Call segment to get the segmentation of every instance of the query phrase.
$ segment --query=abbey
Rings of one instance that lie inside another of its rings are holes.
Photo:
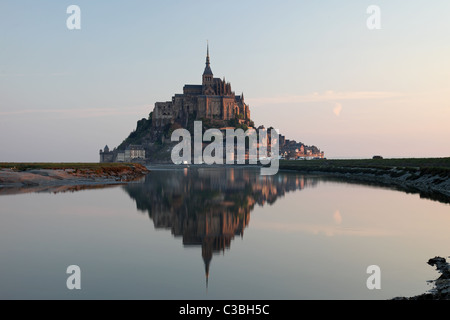
[[[189,119],[193,120],[212,119],[228,121],[226,120],[237,119],[244,124],[250,122],[250,112],[249,107],[244,101],[244,95],[236,95],[231,89],[231,85],[224,80],[226,79],[214,78],[210,65],[209,46],[207,48],[206,65],[202,77],[202,84],[196,85],[186,84],[183,89],[183,94],[175,94],[171,101],[163,102],[156,102],[153,112],[152,121],[153,127],[160,127],[177,122],[181,124],[186,124]]]
[[[223,137],[227,130],[241,129],[246,132],[250,129],[260,132],[265,130],[263,125],[258,126],[252,121],[249,106],[245,103],[243,94],[237,96],[231,88],[231,84],[220,78],[215,78],[211,68],[209,49],[208,44],[206,56],[206,64],[203,71],[201,84],[188,84],[184,85],[182,94],[174,94],[171,101],[161,102],[156,102],[148,117],[139,120],[136,127],[118,147],[111,150],[106,146],[104,150],[100,150],[100,162],[130,162],[153,163],[173,163],[172,151],[179,141],[172,140],[172,134],[179,129],[185,129],[195,138],[196,123],[201,122],[201,132],[198,136],[211,129],[221,130]],[[300,142],[287,139],[280,133],[279,138],[279,153],[283,158],[292,159],[324,157],[322,152],[314,146],[309,147]],[[201,141],[201,149],[210,147],[203,142],[211,142],[211,140]],[[270,134],[273,128],[269,127],[266,132]],[[248,161],[250,154],[246,152],[245,156]]]

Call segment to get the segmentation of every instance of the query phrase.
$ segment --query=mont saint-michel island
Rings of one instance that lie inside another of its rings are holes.
[[[145,164],[166,163],[171,163],[171,151],[175,143],[171,139],[171,135],[176,129],[185,128],[194,136],[194,123],[201,121],[202,125],[202,131],[213,128],[218,129],[222,132],[224,137],[226,129],[259,130],[265,130],[264,125],[255,126],[251,118],[251,113],[249,105],[245,103],[244,94],[237,95],[232,89],[231,83],[222,78],[215,78],[211,66],[211,61],[209,51],[209,46],[207,46],[206,62],[202,76],[202,84],[188,84],[184,85],[182,94],[175,94],[170,101],[162,102],[156,102],[148,118],[144,118],[138,121],[136,129],[116,148],[110,149],[107,144],[100,152],[100,162],[137,162]],[[280,133],[278,141],[279,147],[279,153],[270,155],[286,159],[324,159],[324,152],[314,145],[310,146],[292,139],[288,139]],[[269,150],[271,145],[270,132],[273,127],[268,127],[267,143]],[[202,148],[203,150],[208,143],[204,142]]]
[[[220,130],[225,138],[225,131],[230,129],[239,130],[265,129],[264,125],[256,126],[251,117],[250,107],[245,101],[243,92],[239,96],[232,90],[230,82],[213,76],[209,47],[207,45],[205,66],[202,75],[202,84],[188,84],[184,85],[182,94],[175,94],[170,101],[156,102],[148,117],[138,121],[137,126],[118,147],[111,149],[106,145],[100,152],[100,163],[137,163],[145,165],[173,163],[171,156],[171,151],[177,143],[171,140],[172,133],[179,128],[189,130],[193,139],[195,123],[202,123],[202,132],[212,128]],[[281,132],[278,136],[278,153],[270,156],[280,158],[280,170],[293,170],[305,173],[324,174],[357,182],[397,188],[446,203],[450,203],[450,158],[385,159],[379,155],[374,155],[372,159],[326,159],[323,151],[314,145],[310,146],[292,139],[287,139]],[[268,151],[272,142],[269,131],[267,138]],[[246,144],[246,161],[249,162],[249,148]],[[205,149],[207,142],[203,141],[201,148]],[[230,152],[237,153],[236,147]],[[223,156],[227,152],[224,145]]]
[[[399,1],[241,1],[231,0],[225,4],[218,1],[41,1],[1,1],[0,102],[0,300],[146,300],[152,314],[166,313],[168,318],[195,314],[212,318],[235,314],[268,315],[279,320],[299,311],[297,300],[450,300],[450,152],[449,61],[450,47],[444,41],[450,32],[449,0],[403,2]]]
[[[121,144],[111,150],[107,144],[99,153],[99,164],[87,163],[0,163],[0,187],[9,187],[8,193],[15,192],[11,188],[19,188],[25,187],[29,190],[46,190],[57,187],[61,190],[78,188],[78,185],[99,185],[125,183],[136,179],[146,174],[149,166],[159,164],[175,164],[171,158],[171,151],[178,142],[172,141],[171,136],[174,131],[185,128],[194,139],[196,125],[201,124],[201,133],[209,129],[216,129],[224,134],[228,130],[257,131],[267,129],[262,125],[256,126],[251,117],[250,107],[245,101],[243,93],[237,95],[226,80],[214,77],[208,45],[206,52],[206,61],[202,76],[202,84],[188,84],[184,85],[182,94],[174,94],[170,101],[156,102],[148,117],[137,121],[137,126]],[[326,159],[323,151],[314,145],[308,145],[286,137],[279,132],[277,144],[278,148],[277,155],[271,150],[272,140],[270,134],[272,127],[268,127],[267,143],[269,156],[280,159],[279,169],[294,171],[310,174],[324,174],[357,182],[397,188],[446,203],[450,203],[450,158],[437,158],[385,159],[381,156],[375,156],[371,159]],[[248,142],[245,147],[245,161],[249,163],[249,147]],[[208,143],[201,140],[201,149],[205,149]],[[235,145],[231,153],[237,153]],[[224,145],[223,156],[227,152]]]

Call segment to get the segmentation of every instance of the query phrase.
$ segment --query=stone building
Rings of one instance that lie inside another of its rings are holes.
[[[153,127],[161,127],[176,121],[183,125],[187,123],[188,119],[200,120],[205,119],[230,120],[235,118],[242,121],[250,121],[250,112],[249,107],[244,101],[244,94],[237,95],[231,89],[231,84],[225,81],[225,79],[215,78],[211,69],[209,53],[209,46],[207,47],[206,65],[202,77],[202,84],[196,85],[186,84],[183,89],[183,94],[175,94],[171,101],[163,102],[156,102],[153,112],[152,123]]]
[[[141,145],[128,145],[124,151],[115,149],[110,151],[108,146],[106,145],[104,149],[99,151],[100,157],[100,163],[111,162],[135,162],[144,161],[146,158],[146,153],[144,147]]]
[[[136,159],[145,159],[145,149],[140,145],[131,145],[127,146],[124,153],[124,157],[125,161],[132,161]]]
[[[104,149],[105,150],[101,150],[101,148],[99,152],[100,156],[100,161],[101,163],[108,162],[114,162],[115,158],[115,153],[112,151],[110,151],[108,145],[106,145]]]
[[[315,146],[307,146],[300,142],[294,140],[286,139],[284,135],[279,135],[279,145],[280,155],[282,159],[300,160],[301,159],[316,159],[320,158],[320,159],[324,158],[324,152],[319,149]]]

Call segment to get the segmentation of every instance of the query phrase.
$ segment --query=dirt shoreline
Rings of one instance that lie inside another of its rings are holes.
[[[21,193],[28,192],[40,192],[45,191],[54,192],[75,191],[77,190],[98,188],[102,186],[122,184],[137,180],[149,172],[145,166],[138,164],[132,164],[120,166],[115,165],[111,166],[106,165],[100,166],[79,165],[75,166],[55,165],[54,169],[45,166],[40,167],[36,165],[30,165],[31,168],[19,169],[13,167],[0,169],[0,195]]]

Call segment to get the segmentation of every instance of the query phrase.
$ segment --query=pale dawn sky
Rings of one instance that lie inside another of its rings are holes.
[[[211,67],[215,77],[225,77],[237,94],[243,92],[256,125],[273,126],[288,138],[319,147],[327,158],[364,157],[380,154],[386,157],[450,157],[450,0],[423,1],[377,0],[325,1],[201,1],[148,1],[74,0],[70,1],[0,0],[0,162],[10,161],[95,162],[99,160],[98,151],[107,144],[111,149],[120,144],[136,126],[136,121],[149,115],[156,101],[169,101],[174,93],[182,93],[183,84],[200,84],[205,61],[207,39],[210,45]],[[81,10],[81,30],[68,30],[66,22],[70,15],[66,11],[70,5],[77,5]],[[373,15],[366,10],[372,5],[380,7],[379,29],[369,29],[366,22]]]

